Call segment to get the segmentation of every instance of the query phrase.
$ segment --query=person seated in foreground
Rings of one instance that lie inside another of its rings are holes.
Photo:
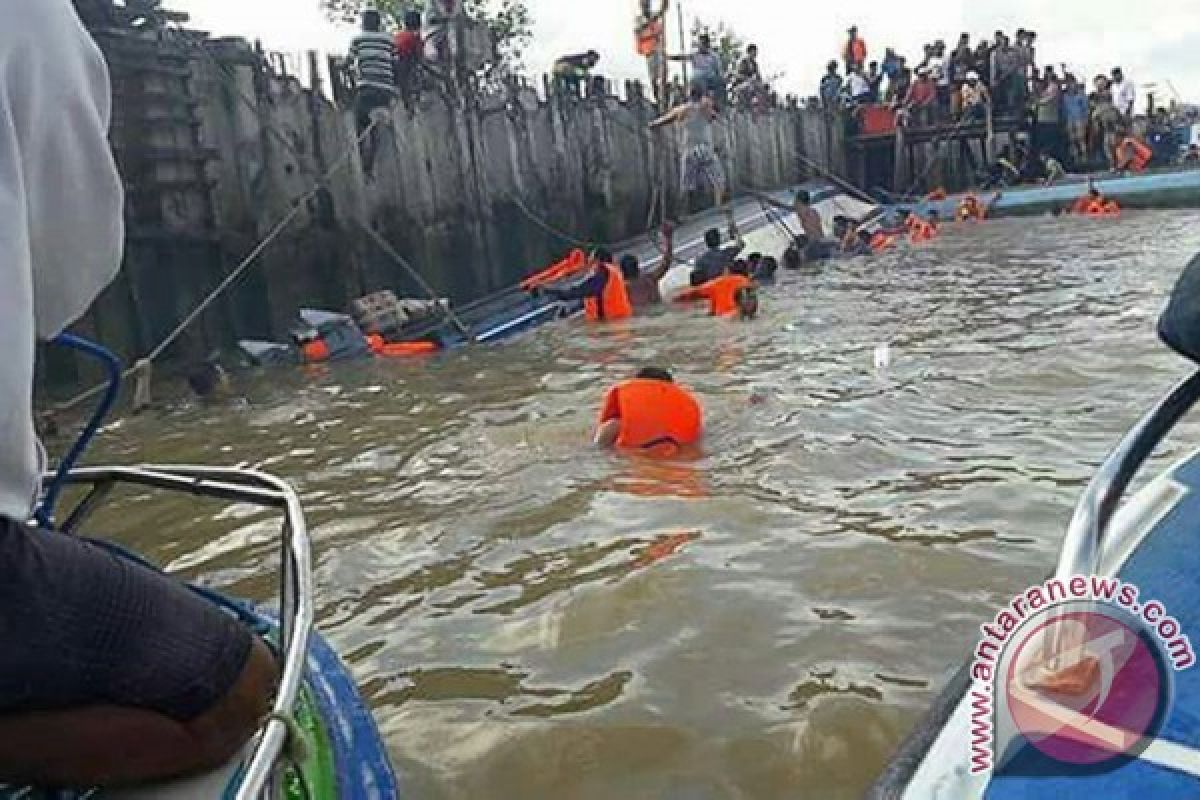
[[[722,275],[746,247],[745,243],[736,227],[731,231],[732,245],[721,247],[721,231],[715,227],[707,230],[704,235],[706,251],[696,259],[691,278],[691,285],[696,286],[701,285]]]
[[[623,382],[609,389],[603,401],[593,442],[599,447],[669,454],[699,442],[703,432],[703,414],[700,404],[691,392],[676,384],[669,371],[656,367],[648,367],[640,371],[634,379]]]
[[[0,144],[0,202],[8,212],[0,216],[0,269],[7,290],[0,296],[0,328],[10,349],[0,368],[0,533],[0,624],[5,634],[0,653],[0,784],[87,788],[139,785],[207,771],[225,763],[249,741],[269,712],[280,672],[268,648],[241,623],[176,580],[82,539],[29,526],[32,499],[38,495],[42,457],[35,433],[32,405],[36,339],[52,339],[82,314],[119,271],[124,238],[122,185],[107,139],[111,102],[107,66],[67,0],[11,0],[5,10],[21,24],[0,26],[0,61],[22,67],[0,71],[0,92],[7,100]]]
[[[620,265],[621,272],[626,284],[629,297],[635,311],[643,310],[663,303],[660,285],[662,280],[674,265],[674,227],[668,222],[663,225],[663,253],[659,266],[653,270],[644,273],[636,255],[627,254],[621,258]]]
[[[557,300],[583,300],[586,318],[591,322],[614,321],[630,318],[633,314],[633,308],[623,273],[614,265],[612,253],[605,248],[597,248],[591,256],[592,272],[587,279],[569,289],[543,288],[534,291]]]
[[[723,275],[698,287],[693,287],[683,292],[676,298],[677,302],[690,302],[698,300],[708,300],[710,315],[720,317],[732,317],[739,316],[740,312],[736,297],[737,292],[741,289],[755,286],[749,275],[749,267],[746,261],[739,260]]]

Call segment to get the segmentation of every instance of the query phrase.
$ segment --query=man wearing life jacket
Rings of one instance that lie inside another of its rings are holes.
[[[587,320],[595,322],[627,319],[634,314],[625,280],[619,268],[612,263],[613,259],[611,252],[604,248],[598,248],[592,256],[593,272],[585,281],[569,289],[546,288],[539,291],[557,300],[583,300]]]
[[[933,220],[934,212],[930,212],[931,219],[928,221],[914,212],[910,214],[906,220],[906,226],[910,235],[910,241],[913,243],[927,242],[933,240],[937,234],[937,227]]]
[[[32,414],[37,340],[51,340],[81,316],[120,270],[124,239],[122,182],[107,137],[112,103],[109,74],[103,57],[68,0],[6,0],[0,34],[0,97],[4,97],[0,141],[0,329],[7,350],[0,366],[0,628],[0,784],[111,788],[150,783],[213,770],[241,750],[270,711],[279,671],[269,648],[236,618],[167,575],[120,557],[82,537],[35,528],[29,523],[46,461]],[[140,536],[172,536],[169,523],[127,520]]]
[[[1144,172],[1149,165],[1153,157],[1153,152],[1144,142],[1132,136],[1126,136],[1117,147],[1117,171],[1122,172],[1131,171],[1137,173]]]
[[[668,371],[654,367],[641,370],[633,380],[623,382],[608,390],[600,412],[594,442],[598,447],[655,452],[663,447],[672,451],[698,443],[703,433],[703,414],[699,403],[691,392],[677,385]]]
[[[665,107],[666,99],[667,66],[665,50],[665,18],[669,5],[669,0],[663,0],[657,12],[651,10],[651,0],[641,0],[640,5],[641,12],[635,21],[635,38],[637,51],[640,56],[646,59],[652,89],[659,109]]]
[[[848,36],[847,41],[843,49],[843,58],[848,74],[856,67],[861,68],[865,67],[868,53],[866,43],[858,34],[859,32],[857,26],[851,26],[847,32]]]
[[[964,198],[959,207],[958,212],[958,218],[962,221],[983,221],[986,216],[986,212],[981,205],[977,197],[970,194]]]
[[[677,297],[677,302],[690,302],[698,300],[709,300],[710,315],[722,317],[739,316],[740,310],[737,300],[737,294],[740,289],[753,287],[754,283],[749,276],[749,268],[745,261],[738,260],[726,274],[699,286],[688,289]]]

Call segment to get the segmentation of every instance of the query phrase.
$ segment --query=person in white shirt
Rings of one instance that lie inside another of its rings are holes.
[[[1132,121],[1137,98],[1137,89],[1133,81],[1127,79],[1124,74],[1122,68],[1118,67],[1112,70],[1112,89],[1116,106],[1119,112],[1123,115],[1126,125],[1129,125]]]
[[[859,104],[870,102],[871,91],[871,87],[869,82],[863,74],[863,67],[855,65],[847,76],[846,88],[849,96],[852,101]]]
[[[174,580],[84,540],[28,525],[46,458],[34,432],[32,405],[36,341],[54,337],[81,315],[118,271],[123,251],[123,192],[107,139],[111,100],[107,66],[68,0],[5,0],[0,36],[0,284],[0,339],[7,349],[0,368],[0,614],[0,784],[81,787],[131,785],[187,774],[221,765],[250,739],[269,710],[278,672],[269,650],[240,623]]]

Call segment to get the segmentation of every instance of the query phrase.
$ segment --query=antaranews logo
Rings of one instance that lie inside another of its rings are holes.
[[[1174,673],[1191,668],[1196,660],[1189,638],[1159,601],[1141,601],[1138,587],[1115,578],[1077,576],[1067,579],[1053,579],[1022,592],[988,624],[981,626],[982,638],[973,656],[970,696],[970,773],[1001,772],[1010,774],[1075,775],[1112,770],[1141,755],[1158,738],[1173,703]]]

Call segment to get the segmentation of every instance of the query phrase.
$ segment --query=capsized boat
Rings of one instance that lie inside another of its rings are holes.
[[[867,797],[871,800],[1045,800],[1200,797],[1200,670],[1189,666],[1196,659],[1190,643],[1178,637],[1164,646],[1155,680],[1155,718],[1118,706],[1119,715],[1109,715],[1113,673],[1103,649],[1076,662],[1086,669],[1037,698],[1037,712],[1052,724],[1032,736],[1014,714],[1012,696],[985,704],[995,738],[981,739],[978,686],[968,664],[952,678],[921,723],[903,743]],[[1197,522],[1200,518],[1200,450],[1184,457],[1118,508],[1124,492],[1164,438],[1200,400],[1199,371],[1172,389],[1126,436],[1095,474],[1079,501],[1068,530],[1053,580],[1068,581],[1075,576],[1119,578],[1123,585],[1137,587],[1144,611],[1156,600],[1183,635],[1200,632],[1200,547],[1196,546]],[[1200,364],[1200,260],[1197,256],[1186,271],[1158,328],[1166,343]],[[1070,682],[1082,678],[1080,686],[1098,686],[1091,704],[1064,714],[1060,699],[1069,696]],[[994,757],[970,766],[985,745]],[[1135,677],[1137,688],[1149,685],[1145,675]],[[1023,628],[1015,629],[1013,642],[1019,641]]]
[[[422,319],[386,330],[383,349],[372,345],[362,325],[348,314],[316,310],[301,310],[295,329],[299,339],[324,342],[316,359],[307,355],[304,345],[243,339],[239,344],[241,350],[255,365],[276,366],[383,356],[426,355],[475,343],[496,343],[553,321],[578,316],[584,310],[582,301],[561,301],[529,291],[534,288],[563,288],[586,277],[586,253],[576,248],[558,262],[535,272],[517,285],[460,307],[435,309]],[[722,211],[714,210],[697,215],[675,231],[675,267],[664,277],[660,287],[667,298],[688,287],[692,261],[704,251],[703,233],[707,228],[724,224]],[[806,188],[812,196],[812,204],[830,231],[837,216],[864,219],[877,208],[849,196],[835,185],[816,183],[766,194],[771,198],[790,205],[795,189]],[[793,214],[769,207],[750,195],[739,199],[733,205],[733,216],[743,236],[774,225],[782,232],[801,230]],[[636,254],[645,270],[658,266],[664,256],[654,244],[643,240],[618,245],[615,252]]]
[[[76,535],[113,493],[125,490],[170,492],[275,512],[280,516],[278,595],[270,607],[226,596],[201,586],[188,587],[257,633],[279,657],[281,680],[271,716],[241,753],[223,767],[208,774],[130,790],[83,789],[75,791],[0,786],[0,797],[58,800],[177,800],[326,798],[330,800],[391,800],[400,794],[383,739],[345,664],[315,628],[311,546],[301,502],[292,488],[280,479],[256,470],[197,466],[77,467],[78,460],[116,400],[122,368],[115,356],[95,345],[68,335],[59,342],[102,358],[109,373],[109,385],[100,407],[59,468],[46,477],[46,490],[35,516],[38,523],[57,532],[43,535]],[[71,489],[83,492],[67,513],[56,514],[59,499]],[[112,543],[107,545],[117,555],[146,564],[144,560]]]
[[[1090,176],[1070,176],[1051,186],[1018,186],[1004,189],[972,192],[989,211],[989,217],[1033,215],[1064,210],[1087,192],[1091,185],[1126,209],[1157,209],[1200,208],[1200,168],[1165,168],[1132,175],[1117,175],[1102,173]],[[935,200],[925,199],[910,203],[889,203],[888,210],[911,209],[924,216],[935,209],[943,219],[953,219],[967,193],[962,193]]]

